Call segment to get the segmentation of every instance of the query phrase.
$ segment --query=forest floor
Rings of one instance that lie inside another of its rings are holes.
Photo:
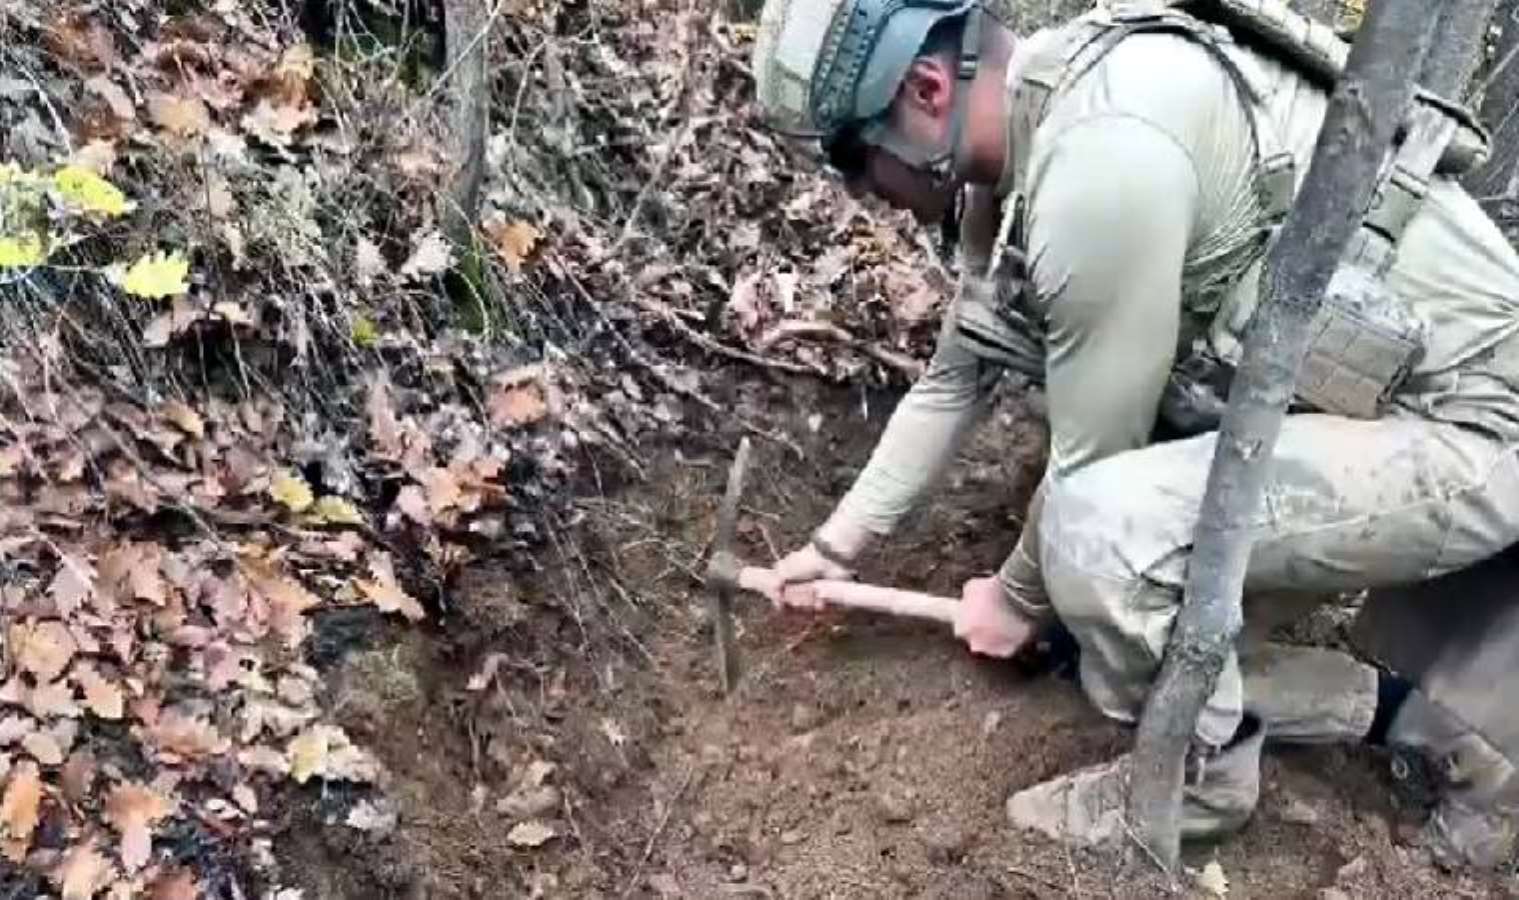
[[[337,691],[349,706],[342,723],[376,750],[397,777],[398,825],[384,840],[319,826],[316,798],[275,846],[316,897],[1131,897],[1164,894],[1150,872],[1131,872],[1010,828],[1003,803],[1014,790],[1124,751],[1131,736],[1095,712],[1069,677],[975,658],[942,629],[861,615],[813,617],[774,613],[762,599],[739,603],[743,675],[733,696],[719,695],[698,574],[738,435],[719,428],[711,437],[662,449],[648,482],[623,484],[581,503],[584,516],[568,562],[506,592],[492,573],[480,573],[457,599],[468,625],[433,634],[407,630],[340,665]],[[1187,865],[1197,873],[1217,861],[1234,897],[1510,897],[1519,892],[1512,875],[1477,878],[1442,874],[1413,843],[1424,810],[1412,789],[1393,778],[1389,757],[1360,747],[1275,748],[1266,759],[1260,810],[1245,831],[1216,847],[1189,847]],[[955,595],[962,580],[996,566],[1012,538],[1043,452],[1043,426],[1016,392],[1009,391],[921,516],[862,566],[862,579]],[[764,561],[803,538],[865,459],[893,403],[893,395],[739,377],[731,401],[792,436],[806,454],[801,462],[777,444],[757,444],[739,529],[743,554]],[[463,686],[503,643],[479,638],[500,615],[550,645],[541,665],[501,667],[486,695],[470,697]],[[582,648],[573,609],[599,603],[621,604],[631,651],[604,655]],[[554,835],[536,850],[514,846],[508,834],[527,811]],[[621,582],[619,595],[589,586],[585,566]],[[1295,629],[1334,639],[1329,619]],[[1182,896],[1214,896],[1202,887],[1183,884]]]

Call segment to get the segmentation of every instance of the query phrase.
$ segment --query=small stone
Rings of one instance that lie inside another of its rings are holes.
[[[1002,713],[998,711],[989,711],[983,719],[982,728],[983,737],[989,737],[997,730],[1001,723],[1002,719]]]
[[[946,824],[926,829],[922,835],[929,859],[937,864],[954,864],[964,853],[968,844],[968,835],[964,828],[953,824]]]
[[[793,708],[790,721],[791,728],[796,734],[809,731],[817,727],[820,717],[816,708],[808,704],[797,703]]]
[[[1319,823],[1321,817],[1318,811],[1306,802],[1295,798],[1288,801],[1281,812],[1281,819],[1286,823],[1311,826]]]
[[[781,843],[786,846],[793,846],[800,843],[805,839],[805,835],[801,830],[788,830],[782,833],[780,839]]]
[[[727,875],[729,881],[733,883],[741,883],[748,879],[748,870],[746,865],[741,863],[734,863],[729,869]]]
[[[1368,867],[1368,863],[1364,856],[1358,856],[1338,869],[1336,879],[1337,883],[1342,884],[1355,879],[1365,873]]]
[[[498,800],[495,807],[498,812],[514,820],[530,819],[544,816],[560,807],[561,795],[558,789],[547,785],[535,788],[520,789]]]
[[[1319,890],[1317,894],[1317,900],[1350,900],[1350,896],[1342,890],[1332,887],[1327,887]]]
[[[899,824],[909,822],[913,816],[911,798],[906,792],[896,789],[887,789],[878,793],[876,797],[877,812],[884,823],[891,824]]]

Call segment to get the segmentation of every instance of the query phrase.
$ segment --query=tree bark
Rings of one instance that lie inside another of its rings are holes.
[[[1138,729],[1127,813],[1135,838],[1174,874],[1178,864],[1181,797],[1185,760],[1203,704],[1211,694],[1242,626],[1241,597],[1252,541],[1250,525],[1259,510],[1272,454],[1306,349],[1307,340],[1328,283],[1369,204],[1376,175],[1409,104],[1440,6],[1423,0],[1377,0],[1370,5],[1329,105],[1303,185],[1266,262],[1263,304],[1251,322],[1217,443],[1196,530],[1184,600]]]
[[[1496,0],[1446,0],[1435,29],[1419,80],[1420,85],[1435,94],[1457,102],[1464,100],[1473,73],[1479,64],[1488,25],[1492,18]]]
[[[1495,18],[1500,30],[1494,60],[1494,69],[1488,76],[1480,107],[1480,118],[1492,134],[1492,153],[1487,163],[1467,177],[1464,185],[1497,219],[1514,218],[1512,207],[1519,203],[1519,0],[1502,0]]]
[[[448,110],[447,155],[458,167],[443,195],[440,217],[444,233],[459,253],[466,253],[472,245],[474,224],[478,217],[485,162],[486,127],[489,110],[489,93],[486,63],[491,19],[487,0],[445,0],[444,11],[446,60],[445,75],[451,82],[444,86]]]

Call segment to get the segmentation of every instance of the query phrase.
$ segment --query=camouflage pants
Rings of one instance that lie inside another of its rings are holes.
[[[1289,416],[1276,448],[1263,507],[1253,525],[1256,541],[1246,575],[1247,619],[1258,623],[1287,618],[1304,597],[1423,580],[1473,564],[1519,540],[1519,441],[1501,440],[1486,432],[1401,413],[1373,422],[1322,415]],[[1182,595],[1192,536],[1215,443],[1211,434],[1116,455],[1047,484],[1040,536],[1043,576],[1052,604],[1081,647],[1081,682],[1091,701],[1110,718],[1135,722],[1159,665]],[[1336,740],[1366,731],[1376,706],[1376,674],[1347,656],[1315,656],[1312,664],[1262,664],[1249,674],[1254,691],[1316,693],[1321,702],[1304,701],[1298,722],[1267,721],[1275,735],[1303,741]],[[1232,655],[1199,721],[1198,738],[1219,746],[1233,735],[1249,701],[1239,652]]]

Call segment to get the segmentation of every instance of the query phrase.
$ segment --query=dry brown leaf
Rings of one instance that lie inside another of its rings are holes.
[[[286,640],[288,646],[297,646],[305,634],[304,612],[322,603],[321,599],[297,582],[276,572],[267,562],[250,558],[242,561],[242,570],[254,592],[266,601],[270,610],[269,622],[271,627]]]
[[[42,682],[52,681],[63,673],[77,650],[77,644],[67,628],[62,622],[49,620],[30,625],[19,623],[12,626],[10,632],[10,646],[22,671],[29,672]]]
[[[77,13],[70,13],[54,21],[43,30],[43,43],[51,54],[60,60],[91,71],[109,70],[117,61],[115,43],[110,31],[102,24]]]
[[[434,467],[420,474],[419,478],[426,490],[429,507],[432,513],[436,514],[458,505],[463,496],[463,491],[454,472],[446,468]]]
[[[59,781],[66,798],[75,803],[83,802],[91,793],[96,773],[96,765],[93,753],[87,748],[76,749],[69,757],[62,768]]]
[[[59,865],[51,874],[54,884],[59,887],[61,900],[91,900],[97,891],[104,887],[111,878],[112,868],[108,859],[91,845],[81,844],[70,850]]]
[[[0,747],[7,746],[16,742],[36,729],[36,723],[30,719],[24,716],[12,714],[0,720]]]
[[[152,884],[149,890],[149,900],[197,900],[200,896],[200,887],[191,870],[187,868],[177,868],[162,873]]]
[[[94,592],[96,573],[89,563],[77,557],[65,555],[62,559],[48,590],[54,602],[58,615],[66,618],[71,616]]]
[[[425,618],[425,611],[417,600],[405,592],[397,582],[389,554],[382,551],[371,553],[369,565],[373,580],[355,579],[355,583],[362,593],[383,612],[401,612],[408,620],[417,621]]]
[[[556,833],[553,828],[539,820],[529,820],[518,824],[509,831],[506,839],[514,846],[528,848],[539,848],[555,837]]]
[[[53,736],[45,732],[39,731],[26,735],[21,742],[23,749],[39,763],[46,766],[54,766],[61,765],[64,760],[63,750]]]
[[[495,392],[489,399],[489,407],[492,423],[498,427],[511,428],[535,423],[543,419],[549,411],[541,389],[537,384],[529,383]]]
[[[187,296],[177,296],[172,299],[170,309],[153,318],[144,328],[143,343],[146,348],[155,349],[167,346],[172,339],[188,331],[202,316],[201,312]]]
[[[452,250],[447,240],[440,232],[432,231],[414,236],[414,251],[401,268],[400,274],[405,277],[425,277],[439,274],[447,270],[452,263]]]
[[[103,99],[117,118],[129,122],[135,120],[135,106],[124,90],[114,82],[104,75],[96,75],[85,82],[85,88]]]
[[[154,880],[149,889],[148,896],[149,900],[197,900],[201,896],[199,884],[192,870],[187,868],[173,868],[162,873]]]
[[[401,428],[391,399],[388,381],[381,375],[370,382],[366,404],[368,416],[370,437],[382,455],[392,460],[400,459],[405,450]]]
[[[13,768],[4,793],[0,798],[0,832],[22,845],[23,850],[28,845],[39,821],[42,792],[42,783],[38,766],[33,760],[20,760]]]
[[[148,727],[147,735],[153,744],[162,751],[180,758],[193,759],[223,754],[229,749],[230,743],[209,721],[186,714],[176,709],[167,709],[158,714],[155,722]],[[131,705],[135,714],[141,716],[141,705],[135,699]]]
[[[315,123],[317,119],[315,108],[308,104],[298,106],[274,103],[267,99],[261,99],[253,110],[242,117],[241,124],[245,132],[273,146],[284,147],[291,143],[294,132],[301,128]]]
[[[386,262],[378,245],[367,238],[360,238],[356,245],[354,264],[356,278],[361,287],[370,287],[379,278],[388,272]]]
[[[74,679],[84,691],[86,708],[97,717],[108,720],[120,720],[124,713],[124,695],[120,686],[102,676],[91,665],[81,664],[75,668]]]
[[[413,521],[422,526],[428,528],[432,526],[432,513],[426,496],[419,485],[407,485],[399,491],[396,500],[396,507],[405,515]]]
[[[129,871],[135,871],[147,863],[151,855],[151,827],[174,811],[174,806],[171,800],[146,785],[134,783],[123,783],[115,788],[106,801],[104,819],[121,834],[120,856],[123,864]]]
[[[153,122],[161,128],[180,137],[191,138],[204,134],[212,126],[209,113],[204,103],[197,97],[188,97],[159,92],[148,95],[147,106],[149,115]]]
[[[261,745],[244,748],[238,752],[238,763],[250,772],[261,772],[275,776],[287,776],[290,772],[290,762],[287,755],[271,747]]]
[[[515,221],[511,223],[495,223],[486,227],[487,233],[496,252],[513,272],[520,272],[524,264],[543,236],[542,232],[530,223],[523,221]]]
[[[83,714],[75,701],[72,689],[63,681],[41,683],[26,693],[24,704],[29,712],[40,719],[63,717],[73,718]]]

